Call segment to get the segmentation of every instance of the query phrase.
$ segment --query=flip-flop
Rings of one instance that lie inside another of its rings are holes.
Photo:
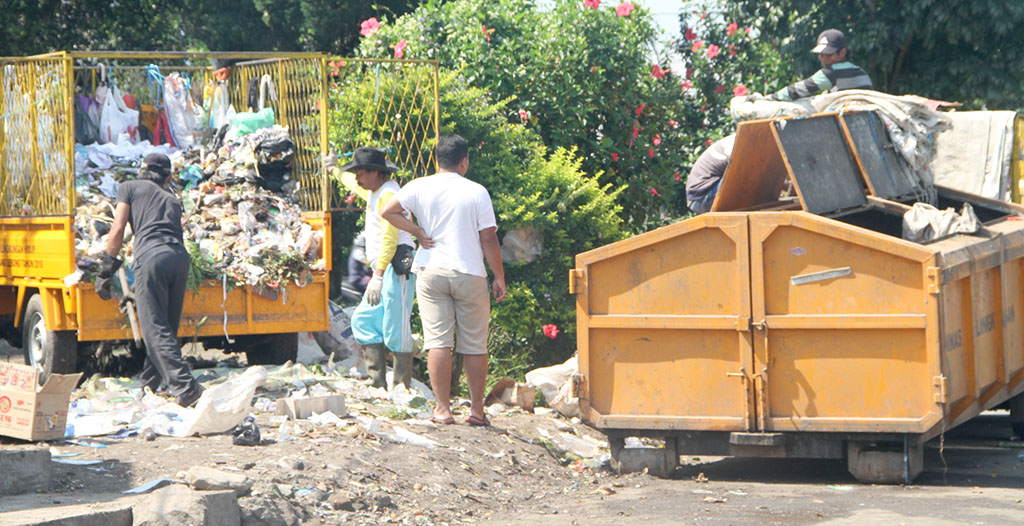
[[[440,419],[432,416],[430,419],[431,422],[438,425],[451,425],[456,423],[453,417],[449,417],[444,419]]]
[[[491,424],[489,420],[485,417],[481,419],[476,417],[470,414],[466,419],[467,423],[473,426],[482,427],[490,426]]]

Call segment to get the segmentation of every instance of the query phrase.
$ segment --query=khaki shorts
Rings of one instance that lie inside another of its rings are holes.
[[[417,297],[423,328],[425,349],[448,348],[455,347],[456,333],[458,336],[455,351],[462,354],[486,354],[490,307],[488,284],[486,278],[445,269],[429,268],[418,271],[416,285]]]

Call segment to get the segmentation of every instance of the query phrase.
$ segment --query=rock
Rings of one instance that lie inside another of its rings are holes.
[[[252,488],[252,480],[242,473],[232,473],[202,466],[193,466],[186,472],[184,480],[196,490],[230,490],[235,492],[237,496],[246,496]]]
[[[236,495],[233,491],[199,492],[182,485],[174,484],[151,493],[136,503],[132,510],[133,526],[241,526],[241,517]]]
[[[241,526],[296,526],[301,522],[301,517],[291,504],[284,500],[267,497],[251,497],[239,501],[241,512]]]
[[[305,469],[305,465],[302,460],[294,457],[284,457],[277,462],[278,466],[284,469],[300,471]]]

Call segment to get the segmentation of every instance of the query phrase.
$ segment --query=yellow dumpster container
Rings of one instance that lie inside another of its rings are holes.
[[[576,379],[583,420],[608,434],[615,464],[627,470],[625,436],[664,437],[666,448],[645,466],[663,474],[676,465],[679,454],[830,458],[847,458],[850,472],[862,482],[909,482],[921,471],[923,442],[1024,392],[1024,325],[1017,313],[1024,309],[1020,280],[1024,274],[1024,207],[980,198],[939,187],[939,207],[970,203],[985,225],[979,233],[954,235],[927,243],[908,242],[900,238],[904,202],[882,198],[911,195],[924,190],[899,177],[897,161],[880,157],[889,145],[868,143],[871,119],[865,114],[828,114],[800,120],[743,122],[739,128],[734,156],[714,208],[720,210],[577,255],[569,286],[577,297],[579,375]],[[780,198],[785,180],[792,180],[796,196]]]

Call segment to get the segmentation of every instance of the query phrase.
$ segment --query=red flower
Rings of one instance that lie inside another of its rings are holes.
[[[727,35],[730,36],[734,35],[737,31],[738,29],[738,24],[734,22],[730,23],[727,27]]]
[[[655,152],[653,148],[648,148],[648,150],[647,152],[650,157],[653,158],[656,156]]]
[[[356,195],[349,193],[345,200],[346,204],[350,204],[354,202],[355,196]]]
[[[365,37],[370,36],[376,32],[380,26],[378,19],[374,17],[372,17],[361,22],[361,27],[360,34]]]
[[[669,125],[673,127],[677,127],[679,123],[677,121],[673,120],[669,120],[668,123]]]
[[[529,119],[529,112],[523,109],[519,109],[521,110],[518,110],[518,114],[520,117],[523,123],[526,123]]]
[[[633,125],[632,132],[632,137],[634,140],[638,138],[639,134],[638,122],[636,120]]]
[[[696,33],[691,29],[693,28],[687,28],[686,32],[684,33],[684,37],[686,41],[692,41],[696,39],[697,37]]]
[[[703,40],[695,40],[693,44],[691,50],[695,53],[701,49],[704,45],[705,41]]]
[[[620,17],[629,16],[634,8],[634,4],[628,1],[624,1],[616,7],[616,15]]]
[[[684,92],[692,88],[693,84],[689,79],[685,80],[681,83],[682,88],[682,92]]]
[[[752,28],[750,27],[745,27],[744,30],[745,34],[749,34],[751,32]]]
[[[706,147],[707,146],[710,146],[712,144],[712,140],[711,139],[707,139],[705,142]]]
[[[660,137],[660,135],[655,135],[653,139],[652,138],[652,143],[655,147],[660,145],[662,141]]]
[[[655,63],[651,74],[654,78],[658,79],[662,79],[665,77],[665,73],[659,65]]]
[[[714,92],[715,94],[719,94],[727,90],[727,88],[723,85],[719,85],[715,88]]]
[[[547,337],[551,339],[555,339],[560,332],[558,328],[555,324],[546,324],[542,326],[543,334]]]
[[[340,67],[344,66],[344,61],[339,60],[337,61],[332,61],[328,62],[331,72],[331,76],[336,76],[340,74]]]
[[[719,46],[712,44],[707,48],[706,54],[709,59],[712,59],[718,56],[720,50]]]
[[[401,39],[394,47],[394,57],[400,59],[404,57],[404,51],[407,47],[407,43],[405,39]]]
[[[646,107],[646,103],[642,103],[635,111],[635,115],[639,117]]]
[[[742,84],[736,85],[733,90],[734,97],[738,97],[745,96],[748,92],[748,88]]]
[[[495,30],[494,28],[490,29],[486,28],[486,26],[482,24],[481,29],[483,33],[487,40],[488,41],[492,40],[491,39],[491,35]]]
[[[659,197],[662,195],[653,187],[652,186],[649,190],[650,193],[652,197]]]
[[[594,9],[598,9],[600,4],[600,0],[584,0],[583,5]]]
[[[680,172],[678,171],[676,171],[674,175],[675,182],[676,181],[680,181]]]
[[[617,162],[620,154],[613,152],[609,155],[612,157],[613,161]]]
[[[688,67],[686,70],[686,74],[685,78],[687,79],[691,79],[692,77],[693,69],[692,67]]]

